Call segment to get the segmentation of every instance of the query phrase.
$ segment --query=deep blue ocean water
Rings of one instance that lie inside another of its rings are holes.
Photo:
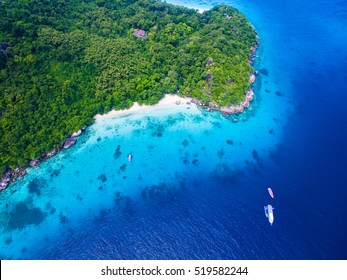
[[[207,113],[187,104],[146,113],[99,120],[80,137],[76,145],[45,162],[38,168],[28,170],[28,175],[0,193],[0,254],[2,259],[347,259],[347,123],[345,82],[347,78],[347,1],[310,1],[238,0],[234,1],[166,1],[196,8],[208,8],[219,3],[233,5],[246,15],[259,33],[260,43],[257,60],[254,66],[259,72],[254,88],[257,96],[251,108],[234,123],[217,113]],[[271,227],[264,215],[263,206],[269,203],[274,206],[275,221]],[[276,199],[271,199],[267,192],[267,187],[272,187]],[[127,161],[128,152],[134,155],[132,162]]]

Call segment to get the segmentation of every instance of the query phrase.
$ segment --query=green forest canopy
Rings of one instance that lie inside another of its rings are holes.
[[[256,33],[246,18],[235,9],[227,6],[219,6],[200,14],[195,10],[150,0],[129,1],[113,0],[25,0],[9,1],[1,0],[0,8],[0,173],[9,167],[25,166],[30,159],[36,158],[58,146],[66,137],[86,124],[92,123],[94,114],[107,112],[111,109],[122,109],[130,107],[135,102],[142,104],[155,104],[162,98],[164,93],[176,93],[197,98],[205,102],[214,101],[221,105],[227,105],[237,103],[243,100],[244,94],[249,88],[249,75],[252,69],[248,62],[251,49],[257,42]],[[134,29],[146,30],[146,38],[140,38],[133,35]]]

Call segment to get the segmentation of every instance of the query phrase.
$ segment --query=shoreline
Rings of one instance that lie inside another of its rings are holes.
[[[255,74],[251,73],[249,78],[250,80],[250,89],[245,94],[245,99],[237,105],[224,106],[220,106],[216,103],[212,101],[207,104],[202,103],[199,99],[188,97],[182,97],[177,94],[165,94],[163,98],[156,104],[152,105],[140,105],[135,101],[130,108],[122,110],[112,110],[105,114],[98,114],[94,116],[94,121],[114,117],[120,117],[136,113],[144,113],[155,110],[163,110],[172,108],[174,106],[185,104],[189,105],[193,103],[199,108],[209,111],[219,111],[222,115],[227,116],[235,114],[243,113],[245,109],[249,108],[254,98],[254,93],[251,87],[256,79]],[[73,146],[77,141],[77,137],[81,135],[86,130],[87,126],[85,126],[68,136],[65,141],[61,142],[58,146],[48,153],[44,153],[38,158],[33,159],[28,162],[27,166],[23,167],[17,167],[13,169],[9,169],[5,171],[0,179],[0,192],[8,187],[9,184],[26,175],[26,168],[31,167],[37,167],[45,160],[52,157],[63,149],[67,149]],[[252,54],[253,58],[256,47]]]
[[[86,130],[87,126],[84,127],[73,133],[67,137],[65,141],[62,142],[50,152],[44,153],[39,157],[31,160],[28,163],[25,167],[17,167],[13,169],[7,169],[2,175],[0,179],[0,192],[8,187],[9,183],[16,181],[17,179],[26,175],[26,168],[30,167],[34,168],[37,167],[45,160],[52,157],[62,150],[67,149],[73,146],[77,141],[77,137],[79,136]],[[139,105],[136,101],[130,108],[122,110],[115,110],[113,109],[107,113],[102,115],[98,114],[93,117],[95,121],[112,117],[120,117],[135,113],[144,113],[155,110],[167,110],[179,105],[186,104],[191,104],[192,102],[191,98],[187,97],[181,97],[176,94],[165,94],[163,98],[156,104],[152,105]]]
[[[229,116],[235,114],[243,113],[245,109],[249,108],[254,98],[254,92],[252,89],[252,85],[255,81],[257,72],[250,72],[249,80],[250,82],[249,90],[244,93],[244,100],[237,105],[219,106],[216,102],[212,101],[207,104],[202,103],[201,100],[190,97],[182,97],[176,94],[164,94],[164,96],[157,104],[151,105],[140,105],[135,101],[130,108],[122,110],[115,110],[113,109],[104,115],[98,114],[94,116],[94,120],[103,119],[111,117],[119,117],[134,113],[144,112],[154,110],[163,109],[166,107],[172,108],[173,105],[188,104],[194,103],[199,108],[209,111],[219,111],[224,116]],[[63,149],[67,149],[74,145],[77,141],[77,137],[81,135],[86,129],[87,125],[68,136],[65,141],[62,142],[50,152],[42,154],[39,158],[35,158],[29,161],[25,167],[17,167],[13,169],[8,168],[1,174],[0,183],[0,192],[8,187],[11,182],[15,182],[17,179],[26,175],[26,168],[31,167],[35,168],[39,166],[41,162],[51,157],[52,157]],[[249,64],[252,65],[256,57],[256,53],[259,43],[251,47],[249,58]]]

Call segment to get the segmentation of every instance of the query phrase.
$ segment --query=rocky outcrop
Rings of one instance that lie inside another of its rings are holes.
[[[49,158],[55,155],[59,150],[56,148],[54,148],[50,153],[49,151],[46,155],[46,158]]]
[[[26,170],[23,168],[18,167],[16,168],[10,171],[10,169],[5,172],[0,180],[0,190],[2,190],[6,188],[10,182],[11,182],[15,181],[18,177],[22,177],[26,174]]]
[[[29,162],[29,166],[33,167],[37,167],[40,163],[41,161],[38,159],[34,159]]]
[[[206,66],[212,67],[214,64],[214,62],[212,58],[208,58],[206,64]]]
[[[71,137],[77,137],[81,135],[82,134],[82,130],[80,128],[78,131],[71,134]]]
[[[254,98],[254,94],[253,90],[249,90],[249,91],[245,93],[244,100],[237,105],[223,106],[219,106],[216,102],[212,101],[207,104],[202,103],[199,99],[192,98],[192,100],[191,101],[199,107],[203,108],[209,110],[207,111],[215,110],[219,111],[224,114],[229,115],[241,113],[243,112],[245,108],[249,108],[250,107],[250,103]]]
[[[249,90],[245,95],[245,99],[238,105],[225,106],[221,106],[219,110],[223,113],[230,114],[234,114],[241,113],[243,112],[245,108],[249,108],[250,107],[250,103],[254,98],[254,94],[253,90]]]
[[[257,44],[251,47],[251,54],[249,58],[249,62],[251,65],[258,56],[256,55],[256,51],[258,47],[258,44]]]
[[[72,137],[70,137],[64,142],[63,147],[65,149],[67,149],[74,145],[76,142],[77,141],[76,138]]]
[[[245,108],[249,108],[251,102],[254,98],[254,93],[252,89],[251,89],[244,94],[244,100],[240,102],[241,103],[237,105],[223,106],[219,106],[216,102],[212,101],[206,104],[205,104],[200,100],[193,97],[191,101],[199,107],[203,108],[209,111],[214,110],[220,111],[224,115],[229,115],[236,114],[244,112]],[[249,64],[253,63],[253,62],[256,57],[256,51],[259,45],[254,45],[251,49],[251,54],[249,58]],[[213,76],[213,72],[209,72],[205,78],[209,88],[212,86],[210,82]],[[256,78],[255,74],[251,72],[249,79],[251,86],[255,82]],[[215,64],[212,58],[208,58],[206,64],[207,67],[211,67]],[[230,79],[226,81],[229,85],[234,82]],[[210,92],[209,90],[205,92],[210,96]]]
[[[217,103],[213,101],[208,103],[208,107],[213,110],[219,110],[219,107]]]
[[[2,190],[6,188],[11,180],[12,175],[12,171],[10,170],[9,170],[5,172],[2,177],[0,181],[0,190]]]

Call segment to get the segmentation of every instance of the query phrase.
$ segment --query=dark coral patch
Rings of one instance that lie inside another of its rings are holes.
[[[277,91],[274,93],[278,96],[283,96],[283,93],[279,92],[281,91]]]
[[[53,206],[50,211],[51,216],[52,215],[55,214],[56,210]]]
[[[41,193],[40,188],[42,188],[46,183],[47,182],[43,179],[41,179],[35,178],[35,179],[31,181],[28,185],[29,193],[34,193],[38,195],[38,197]]]
[[[151,125],[150,127],[152,130],[153,131],[151,135],[155,137],[162,137],[164,131],[164,127],[162,125],[154,126],[156,125]]]
[[[9,230],[22,229],[28,225],[34,224],[35,225],[42,223],[45,217],[44,213],[41,209],[36,207],[30,208],[22,201],[17,203],[13,210],[9,214],[9,219],[7,227]]]
[[[5,239],[5,244],[7,245],[11,244],[13,240],[12,241],[12,236],[9,237]]]
[[[107,180],[107,178],[105,174],[102,174],[98,176],[97,179],[103,181],[101,182],[106,182]]]
[[[122,166],[121,165],[119,169],[122,171],[125,171],[126,170],[126,166],[128,165],[124,164]]]
[[[116,150],[114,154],[114,158],[116,158],[116,159],[120,157],[122,153],[121,152],[120,150],[121,146],[119,145],[118,144]]]
[[[185,147],[189,144],[189,141],[185,139],[184,142],[183,140],[181,144]]]
[[[259,156],[257,151],[255,150],[253,150],[252,153],[253,158],[257,160],[258,158],[259,160]]]
[[[218,157],[221,158],[225,155],[224,151],[223,150],[219,150],[217,153]]]
[[[59,215],[60,223],[62,224],[66,224],[68,222],[68,218],[64,215],[63,216],[62,211]]]
[[[260,73],[266,76],[268,75],[268,70],[265,68],[263,68],[259,70]]]
[[[50,175],[51,177],[55,177],[59,175],[60,174],[60,170],[59,169],[55,169],[55,171],[54,169]]]
[[[227,138],[226,143],[229,145],[233,145],[234,142],[232,140],[228,139]]]

